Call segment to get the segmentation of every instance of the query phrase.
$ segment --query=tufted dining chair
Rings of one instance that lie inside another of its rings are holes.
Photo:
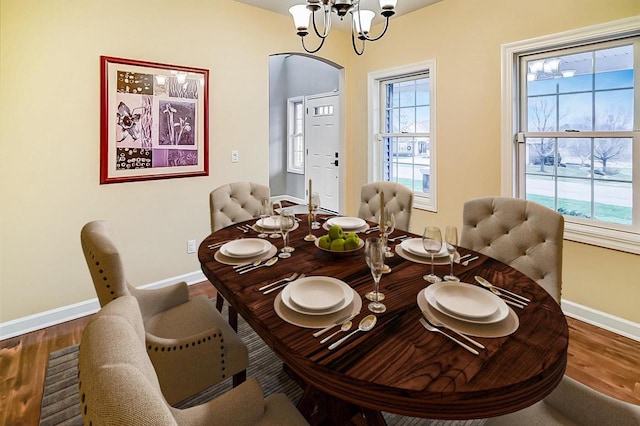
[[[249,350],[207,297],[202,295],[190,299],[187,283],[182,282],[156,289],[138,289],[130,285],[126,279],[122,260],[114,241],[111,228],[106,221],[91,221],[81,229],[81,242],[84,254],[101,307],[121,297],[131,295],[137,299],[141,310],[145,332],[147,352],[156,371],[162,392],[169,403],[174,404],[232,375],[234,387],[245,381]]]
[[[136,298],[131,296],[122,296],[104,306],[90,321],[83,331],[79,352],[78,371],[78,389],[80,410],[84,424],[93,426],[108,425],[154,426],[171,425],[278,425],[308,425],[306,421],[284,394],[273,394],[265,399],[259,382],[252,378],[218,397],[198,405],[183,409],[173,408],[163,396],[165,391],[161,386],[161,382],[145,348],[145,330],[140,307]],[[207,339],[197,343],[198,347],[219,345],[219,333],[214,331]],[[175,370],[182,370],[183,366],[174,365]]]
[[[361,202],[358,214],[359,218],[369,221],[377,222],[380,208],[380,192],[384,193],[385,206],[390,212],[394,213],[396,224],[396,229],[405,231],[409,231],[412,211],[414,193],[408,188],[395,182],[378,181],[363,185],[361,189]]]
[[[488,419],[484,426],[504,426],[519,425],[542,426],[570,425],[593,426],[609,425],[624,426],[635,426],[640,425],[640,406],[624,402],[608,396],[590,388],[565,375],[557,388],[548,396],[538,403],[519,411],[506,415]]]
[[[561,299],[562,273],[562,260],[564,219],[562,215],[544,206],[523,199],[506,197],[485,197],[468,200],[463,206],[463,228],[459,245],[466,248],[479,252],[508,264],[537,282],[559,303]]]
[[[213,190],[210,194],[210,203],[211,231],[214,232],[229,225],[240,222],[259,217],[260,213],[261,201],[270,199],[270,188],[267,186],[250,182],[235,182],[223,185]]]

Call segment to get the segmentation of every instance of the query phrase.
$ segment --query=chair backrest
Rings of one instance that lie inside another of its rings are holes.
[[[130,294],[121,258],[114,241],[111,228],[106,221],[93,221],[85,224],[81,231],[81,243],[86,261],[91,275],[98,298],[101,306],[104,306],[111,301],[121,296]]]
[[[80,405],[85,425],[121,424],[150,425],[173,425],[177,424],[170,408],[162,395],[159,383],[153,366],[146,352],[143,323],[137,300],[132,296],[123,296],[105,306],[95,315],[84,329],[80,346],[78,370]]]
[[[394,213],[397,229],[405,231],[409,231],[412,211],[414,194],[410,189],[400,184],[393,182],[379,181],[363,185],[361,189],[361,202],[358,214],[358,217],[368,221],[377,222],[380,208],[380,193],[384,192],[385,208],[389,211]]]
[[[522,199],[506,197],[484,197],[466,201],[463,208],[463,228],[459,245],[472,250],[477,251],[508,264],[537,282],[559,303],[561,298],[562,274],[562,259],[564,220],[562,215],[544,206]]]
[[[262,201],[270,199],[270,188],[267,186],[250,182],[234,182],[219,187],[213,190],[210,194],[211,231],[214,232],[231,224],[259,217],[261,204]]]

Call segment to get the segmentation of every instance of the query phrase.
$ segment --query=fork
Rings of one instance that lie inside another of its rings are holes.
[[[485,346],[474,340],[464,334],[457,331],[449,327],[443,323],[427,313],[428,312],[423,310],[422,313],[428,322],[432,325],[436,327],[442,327],[454,333],[463,338],[477,347],[481,349],[485,349]]]
[[[289,281],[272,288],[265,291],[264,292],[263,294],[266,295],[272,292],[280,289],[290,284],[290,282],[296,281],[298,279],[301,279],[305,277],[305,274],[301,274],[297,279],[292,280]]]
[[[257,290],[261,291],[278,284],[280,283],[293,281],[294,280],[298,277],[299,273],[295,273],[290,276],[276,281],[274,282],[261,287]]]
[[[244,233],[248,233],[250,229],[249,227],[245,225],[246,226],[236,226],[236,228],[240,230]]]
[[[388,238],[387,241],[391,242],[395,242],[397,240],[403,240],[409,238],[407,235],[402,235],[392,238]]]
[[[366,231],[365,230],[365,234],[369,234],[373,232],[379,231],[379,226],[375,226],[370,228]]]
[[[423,327],[429,331],[439,333],[450,339],[469,351],[470,352],[478,356],[479,352],[457,339],[453,337],[427,322],[424,318],[420,318],[419,322],[423,325]]]

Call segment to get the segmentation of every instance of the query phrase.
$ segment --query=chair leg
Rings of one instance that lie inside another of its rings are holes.
[[[232,379],[233,385],[234,388],[245,382],[246,378],[246,370],[242,370],[244,371],[238,373],[234,375]]]
[[[237,332],[238,320],[238,315],[236,310],[229,303],[228,314],[228,320],[230,325],[233,329],[233,330]]]
[[[223,297],[218,294],[216,298],[216,307],[219,312],[223,311],[222,310],[223,305],[224,301]]]

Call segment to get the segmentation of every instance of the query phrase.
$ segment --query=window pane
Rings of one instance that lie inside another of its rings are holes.
[[[525,184],[525,190],[526,194],[525,198],[555,210],[554,199],[555,201],[555,183],[552,177],[548,176],[528,175],[527,174]]]
[[[552,138],[527,138],[526,142],[527,156],[527,173],[554,173],[554,166],[556,162],[556,156],[555,147],[556,139]]]
[[[559,165],[557,172],[559,176],[581,177],[586,178],[591,177],[591,143],[592,139],[588,138],[560,138],[558,141],[558,151]]]
[[[416,81],[416,105],[430,105],[429,78],[424,78]]]
[[[421,133],[430,133],[430,106],[425,106],[423,107],[416,107],[416,116],[415,131]]]
[[[528,131],[534,132],[557,131],[557,115],[556,96],[545,96],[543,97],[537,97],[529,98],[528,103]]]
[[[633,130],[633,99],[634,93],[633,89],[628,89],[624,90],[615,90],[595,93],[595,112],[596,116],[595,131],[628,131]]]
[[[597,138],[594,142],[593,159],[594,157],[594,172],[600,179],[606,179],[625,180],[631,183],[632,177],[632,140],[629,138]]]
[[[632,207],[633,191],[631,183],[625,183],[601,181],[596,181],[594,185],[594,196],[595,200],[594,215],[597,220],[622,224],[632,225]]]
[[[411,108],[402,108],[399,110],[400,118],[400,125],[399,131],[402,133],[416,133],[416,124],[415,126],[416,118],[416,111],[413,107]]]
[[[416,100],[416,96],[415,92],[416,88],[415,83],[412,79],[411,81],[399,83],[395,85],[399,93],[399,106],[402,107],[411,106],[415,106]]]
[[[634,60],[633,53],[633,46],[629,45],[599,50],[595,51],[595,90],[633,87],[633,64]]]
[[[592,97],[591,93],[584,93],[580,94],[575,94],[561,95],[558,97],[559,101],[559,110],[560,130],[574,130],[589,131],[593,130]]]
[[[384,169],[388,171],[385,177],[386,180],[394,181],[406,186],[416,192],[428,193],[430,186],[430,172],[429,143],[427,138],[401,137],[403,138],[384,138],[383,146],[388,146],[392,153],[389,157],[385,156],[389,161],[383,161],[384,165]]]
[[[587,218],[591,218],[591,181],[583,179],[558,178],[557,207],[557,211],[565,215]]]
[[[576,54],[560,56],[561,60],[559,67],[560,79],[558,77],[559,91],[561,93],[592,91],[593,87],[593,52],[586,52]]]

